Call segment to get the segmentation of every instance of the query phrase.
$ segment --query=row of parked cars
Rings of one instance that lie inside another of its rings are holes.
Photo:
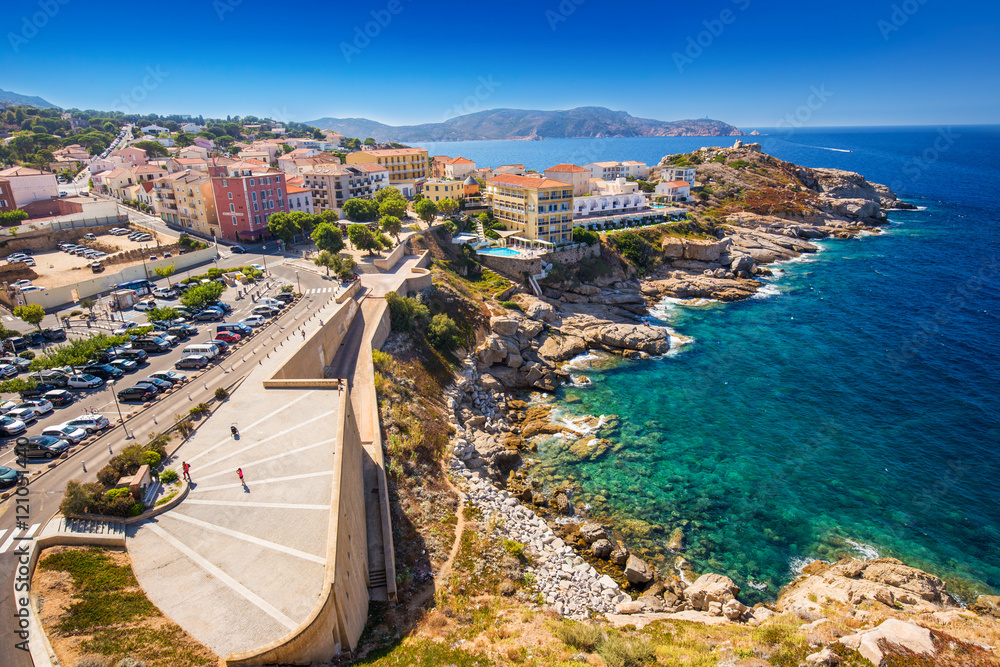
[[[52,459],[57,458],[68,451],[70,447],[81,442],[88,436],[106,430],[112,426],[104,415],[85,413],[58,425],[44,428],[41,435],[28,437],[19,437],[14,447],[15,455],[20,459]],[[23,483],[25,472],[4,466],[0,466],[0,488],[6,488]],[[5,415],[0,417],[0,421],[10,419]]]
[[[28,333],[22,336],[12,336],[3,340],[3,351],[15,355],[19,352],[26,350],[31,346],[40,346],[48,342],[55,342],[67,340],[65,331],[59,328],[47,328],[41,331],[36,331]]]

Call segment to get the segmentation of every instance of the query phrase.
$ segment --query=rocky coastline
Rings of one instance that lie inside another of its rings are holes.
[[[806,623],[822,625],[824,614],[818,601],[843,604],[863,632],[817,642],[820,647],[837,640],[852,648],[878,646],[878,638],[915,635],[912,627],[868,627],[871,605],[883,605],[920,619],[930,614],[938,620],[975,612],[964,609],[948,594],[942,580],[893,559],[815,561],[771,603],[749,607],[738,600],[740,589],[730,578],[714,573],[696,573],[683,557],[683,535],[678,528],[671,536],[669,550],[676,555],[673,572],[662,573],[632,552],[616,532],[579,514],[568,488],[545,489],[527,470],[521,453],[534,449],[534,437],[570,433],[579,457],[598,457],[615,445],[597,437],[601,423],[565,424],[552,420],[552,406],[531,404],[522,399],[531,391],[551,392],[565,382],[586,383],[590,380],[566,366],[566,361],[595,350],[631,359],[666,354],[684,339],[648,321],[648,311],[665,297],[733,301],[750,297],[764,285],[759,279],[771,274],[768,265],[819,251],[815,240],[879,232],[886,223],[886,209],[908,207],[883,186],[869,183],[860,175],[834,170],[806,170],[796,176],[816,192],[812,211],[796,218],[742,211],[726,216],[723,233],[713,239],[665,236],[659,246],[663,261],[642,279],[629,267],[611,263],[610,272],[585,282],[577,278],[545,282],[541,297],[523,293],[513,297],[521,310],[496,314],[446,394],[453,430],[451,470],[467,501],[476,504],[503,537],[525,544],[539,593],[547,608],[574,620],[602,614],[614,624],[641,624],[662,618],[707,623],[762,623],[775,614],[790,612]],[[760,152],[758,144],[705,151],[726,151],[727,159]],[[810,664],[836,664],[828,647],[810,657]],[[995,614],[998,601],[988,597],[976,603],[979,613]],[[919,636],[911,644],[920,649]]]

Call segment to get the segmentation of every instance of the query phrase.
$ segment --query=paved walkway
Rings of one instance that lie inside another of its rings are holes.
[[[128,546],[136,575],[151,601],[178,624],[220,656],[253,649],[284,636],[309,616],[322,592],[336,443],[331,426],[337,417],[338,389],[265,389],[260,385],[298,346],[297,327],[273,331],[276,339],[296,332],[292,340],[266,359],[178,452],[171,464],[179,471],[182,460],[190,463],[193,483],[189,496],[173,510],[130,528]],[[317,327],[321,313],[306,324],[307,334]],[[241,438],[231,437],[230,425],[236,423]],[[245,485],[237,478],[237,468],[243,468]]]

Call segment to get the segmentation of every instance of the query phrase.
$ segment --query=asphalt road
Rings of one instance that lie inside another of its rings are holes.
[[[94,481],[98,470],[124,446],[133,442],[119,425],[32,482],[28,487],[27,501],[18,512],[11,500],[0,502],[0,643],[0,665],[7,667],[30,667],[32,663],[28,653],[16,649],[16,604],[13,594],[13,585],[17,564],[14,552],[21,538],[34,536],[56,513],[67,483],[71,480]],[[217,387],[231,385],[247,375],[255,361],[251,349],[257,348],[257,355],[266,354],[278,344],[280,337],[270,338],[279,328],[291,326],[316,304],[324,303],[329,295],[304,298],[253,337],[250,344],[233,352],[185,385],[183,390],[159,398],[152,406],[127,422],[127,429],[141,442],[167,425],[172,415],[186,413],[191,405],[208,399]],[[280,257],[268,256],[267,263],[274,293],[281,284],[298,284],[305,293],[312,289],[332,287],[333,283],[316,274],[280,264]],[[41,424],[58,423],[82,413],[84,407],[91,405],[98,411],[117,418],[113,398],[108,390],[100,390],[87,395],[43,420]],[[183,342],[169,353],[149,356],[148,365],[118,380],[125,385],[162,368],[172,368]],[[225,321],[235,321],[245,316],[254,304],[249,298],[235,300],[236,292],[231,287],[223,297],[234,306],[234,311]],[[250,263],[262,263],[260,255],[245,254],[222,258],[218,263],[221,268]],[[215,323],[199,324],[199,336],[188,339],[186,344],[209,339]],[[0,451],[0,463],[10,457],[9,444]],[[20,529],[17,525],[24,512],[23,506],[27,506],[27,519]],[[42,427],[37,424],[28,430],[33,434],[39,432]],[[191,378],[194,371],[182,371]],[[145,319],[136,313],[138,322]],[[132,405],[130,412],[140,407]]]

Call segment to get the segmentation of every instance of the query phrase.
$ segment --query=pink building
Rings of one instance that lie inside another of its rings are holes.
[[[227,165],[214,165],[209,167],[215,198],[216,209],[223,239],[234,241],[256,242],[271,239],[267,226],[270,215],[277,212],[289,212],[286,177],[283,172],[253,161],[237,161]]]

